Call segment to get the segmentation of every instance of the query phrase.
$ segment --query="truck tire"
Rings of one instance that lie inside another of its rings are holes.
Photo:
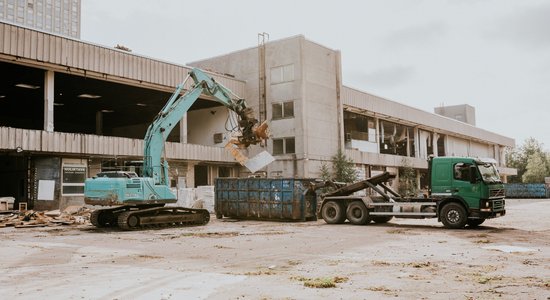
[[[467,222],[468,226],[473,228],[477,227],[482,224],[485,220],[486,219],[468,219]]]
[[[443,224],[446,228],[455,229],[459,229],[464,228],[468,221],[467,216],[466,209],[459,203],[453,202],[446,204],[442,207],[441,212],[440,218]]]
[[[362,201],[352,201],[348,206],[346,212],[347,219],[353,224],[356,225],[364,225],[369,223],[370,222],[368,209],[367,208]]]
[[[345,222],[346,216],[345,214],[343,205],[341,203],[334,201],[327,201],[323,206],[321,212],[322,217],[325,221],[326,223],[331,224],[341,224]]]
[[[386,223],[393,219],[393,216],[373,216],[372,219],[375,223]]]

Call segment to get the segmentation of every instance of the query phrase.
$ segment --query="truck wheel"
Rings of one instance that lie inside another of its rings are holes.
[[[356,225],[364,225],[370,222],[368,209],[366,207],[363,202],[359,201],[352,201],[348,206],[346,212],[347,219],[353,224]]]
[[[340,224],[344,223],[346,217],[344,211],[343,205],[340,203],[333,201],[329,201],[323,205],[322,209],[321,214],[326,223],[331,224]]]
[[[468,221],[466,211],[464,207],[460,204],[452,202],[452,203],[445,204],[441,210],[441,215],[440,217],[442,222],[446,228],[455,229],[459,229],[464,227]]]
[[[375,216],[377,217],[372,217],[372,220],[376,223],[386,223],[393,219],[393,216]]]
[[[468,218],[467,223],[469,227],[473,227],[473,228],[478,226],[482,224],[485,220],[486,219],[469,219]]]

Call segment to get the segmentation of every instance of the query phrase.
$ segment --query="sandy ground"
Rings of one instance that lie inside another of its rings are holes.
[[[446,230],[435,220],[418,220],[394,219],[389,224],[364,226],[342,225],[326,225],[324,221],[297,223],[221,220],[213,219],[207,226],[131,232],[97,229],[90,225],[20,229],[8,228],[0,229],[0,289],[2,299],[321,299],[550,299],[550,200],[507,200],[507,216],[489,221],[478,229]],[[336,284],[333,288],[307,287],[320,282]]]

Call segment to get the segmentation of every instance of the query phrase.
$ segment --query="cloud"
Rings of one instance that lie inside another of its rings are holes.
[[[349,81],[359,83],[363,86],[374,88],[391,88],[405,84],[414,78],[416,72],[415,67],[398,65],[376,70],[372,72],[354,71],[348,72],[350,79]]]
[[[486,37],[495,39],[504,40],[520,46],[537,48],[542,47],[550,47],[550,3],[547,2],[537,6],[533,6],[519,10],[502,18],[496,22],[496,26],[487,30]]]
[[[444,37],[445,37],[448,32],[448,25],[441,21],[433,21],[429,23],[414,25],[391,32],[383,38],[383,42],[386,46],[391,47],[416,46],[418,45],[424,47],[430,43],[436,43]]]

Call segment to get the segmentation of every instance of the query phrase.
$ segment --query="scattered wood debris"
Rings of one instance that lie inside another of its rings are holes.
[[[5,211],[1,212],[0,217],[0,228],[7,227],[23,228],[68,225],[83,224],[89,222],[91,210],[88,208],[81,206],[70,206],[62,211],[58,210],[48,211],[35,211],[31,210],[27,211],[17,211],[19,210]]]

